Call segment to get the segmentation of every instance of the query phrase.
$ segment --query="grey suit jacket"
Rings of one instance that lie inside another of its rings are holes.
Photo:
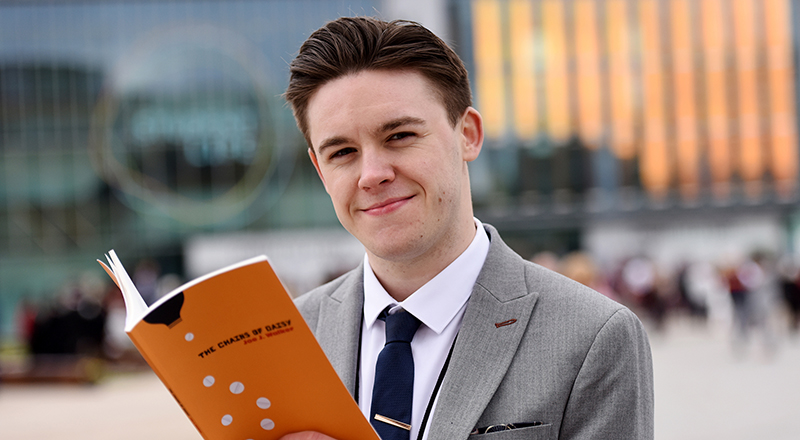
[[[472,439],[652,439],[654,414],[652,360],[647,336],[638,318],[625,307],[582,285],[523,259],[503,243],[495,229],[485,224],[491,241],[489,253],[470,297],[450,363],[440,390],[437,405],[430,419],[429,440]],[[296,303],[351,395],[355,391],[363,299],[363,265],[339,278],[300,297]],[[474,428],[506,423],[529,424],[541,424],[500,432],[470,435]],[[516,319],[513,324],[495,325]]]

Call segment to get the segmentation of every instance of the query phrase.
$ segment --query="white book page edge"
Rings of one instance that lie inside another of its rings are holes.
[[[115,252],[112,248],[106,256],[110,267],[116,278],[124,299],[126,308],[125,332],[130,331],[136,323],[140,321],[147,313],[148,307],[141,296]]]

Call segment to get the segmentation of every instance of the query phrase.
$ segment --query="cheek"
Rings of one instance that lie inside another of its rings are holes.
[[[341,209],[346,209],[352,198],[352,191],[346,181],[340,178],[340,176],[332,176],[326,179],[326,190],[330,197],[337,212]]]

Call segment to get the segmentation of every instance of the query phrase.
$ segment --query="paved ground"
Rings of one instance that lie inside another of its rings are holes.
[[[672,327],[665,335],[652,334],[650,341],[653,349],[656,396],[656,440],[724,439],[729,440],[800,440],[800,338],[780,337],[773,352],[769,353],[758,338],[753,338],[749,345],[733,347],[727,333],[683,326]]]
[[[656,387],[656,440],[726,439],[731,440],[800,440],[800,339],[781,338],[775,354],[768,356],[756,344],[734,352],[726,334],[681,323],[670,327],[666,333],[651,335],[654,359]],[[7,440],[43,439],[80,440],[104,439],[195,440],[201,438],[166,390],[153,374],[140,373],[114,376],[95,386],[57,385],[7,385],[0,388],[0,438]]]

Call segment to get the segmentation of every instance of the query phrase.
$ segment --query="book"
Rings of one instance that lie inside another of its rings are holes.
[[[98,261],[121,290],[126,304],[125,331],[146,361],[161,380],[205,439],[276,439],[288,433],[308,430],[317,431],[335,438],[380,440],[341,381],[265,256],[256,257],[222,269],[187,283],[147,306],[115,253],[112,249],[107,256],[108,264]]]

